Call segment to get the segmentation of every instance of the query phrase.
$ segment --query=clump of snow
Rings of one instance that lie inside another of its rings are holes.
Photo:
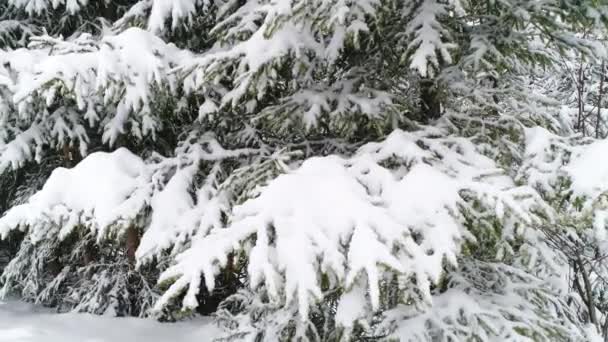
[[[414,37],[408,47],[411,53],[410,60],[410,68],[417,71],[422,77],[433,76],[433,68],[438,68],[440,59],[447,63],[452,63],[452,57],[449,51],[456,46],[443,41],[448,38],[447,31],[439,19],[446,14],[448,10],[447,5],[435,0],[429,1],[422,1],[419,6],[412,6],[415,10],[412,18],[408,23],[405,33]]]
[[[521,174],[526,178],[526,182],[545,191],[552,191],[554,184],[562,173],[562,168],[564,161],[560,154],[553,153],[552,149],[560,142],[560,138],[542,127],[524,128],[525,146],[524,157]]]
[[[138,258],[143,258],[149,255],[158,253],[164,249],[170,247],[172,242],[175,243],[179,231],[166,228],[173,227],[189,227],[192,225],[186,225],[185,219],[191,219],[190,215],[184,215],[194,207],[194,200],[189,196],[183,196],[190,190],[192,179],[197,169],[197,165],[193,165],[177,171],[164,188],[153,197],[151,201],[152,216],[150,225],[147,229],[147,234],[144,235],[137,252]]]
[[[522,173],[526,175],[528,183],[538,186],[544,190],[551,190],[560,176],[567,177],[571,182],[569,188],[575,197],[587,198],[589,204],[608,189],[608,164],[603,156],[608,152],[608,140],[588,140],[578,144],[574,144],[567,138],[558,136],[541,127],[525,128],[525,144],[524,161],[522,167]]]
[[[569,180],[568,190],[572,192],[572,196],[584,199],[584,205],[587,209],[597,198],[608,190],[608,164],[603,156],[608,152],[608,140],[599,140],[568,138],[558,136],[541,127],[525,128],[525,151],[521,174],[525,176],[527,183],[536,186],[545,191],[550,192],[554,190],[561,178]]]
[[[145,166],[144,161],[126,149],[121,148],[111,153],[99,152],[90,155],[72,169],[61,168],[55,169],[42,189],[24,204],[11,208],[0,220],[0,236],[5,236],[13,228],[31,229],[33,242],[48,235],[48,229],[60,229],[59,236],[67,236],[75,226],[82,224],[98,230],[100,237],[110,225],[132,221],[137,215],[146,203],[146,198],[138,189],[147,187],[144,180]]]
[[[225,264],[227,255],[239,244],[255,233],[257,241],[251,251],[248,271],[253,288],[263,283],[275,299],[283,289],[288,303],[296,299],[302,317],[307,317],[309,305],[321,296],[317,269],[321,267],[339,278],[353,282],[361,271],[368,276],[374,305],[378,305],[378,280],[377,264],[383,264],[399,270],[404,270],[399,260],[387,252],[397,245],[405,245],[404,234],[407,228],[392,217],[387,209],[373,203],[366,190],[345,167],[345,161],[336,157],[310,158],[294,173],[280,176],[269,184],[257,198],[248,201],[234,210],[234,217],[228,229],[215,231],[204,239],[194,243],[193,247],[178,257],[179,263],[165,272],[161,281],[177,276],[183,277],[175,283],[159,303],[160,308],[178,292],[190,284],[184,305],[195,308],[200,274],[204,274],[207,287],[213,289],[216,270],[215,263]],[[280,273],[284,273],[285,281],[277,282]],[[348,251],[340,248],[341,244],[350,244]]]
[[[366,295],[367,293],[365,284],[360,283],[356,284],[340,298],[337,308],[335,318],[337,324],[346,328],[352,328],[355,322],[359,319],[368,316],[371,312]]]
[[[564,169],[570,176],[572,180],[571,188],[576,196],[585,196],[589,198],[595,198],[600,194],[608,190],[608,162],[605,157],[608,152],[608,140],[598,140],[587,146],[582,146],[584,147],[572,156],[571,161]]]
[[[148,24],[149,29],[154,32],[160,31],[164,28],[167,17],[172,19],[172,28],[176,28],[180,21],[184,19],[190,19],[196,8],[196,4],[200,2],[200,0],[153,0]],[[209,0],[205,0],[206,4]]]

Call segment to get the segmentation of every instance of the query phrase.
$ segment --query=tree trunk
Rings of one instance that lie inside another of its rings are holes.
[[[431,79],[425,78],[420,81],[421,94],[420,92],[421,108],[422,112],[426,120],[431,120],[438,119],[441,115],[441,104],[439,100],[439,94],[435,85],[435,82]]]
[[[578,108],[577,129],[581,130],[584,137],[586,135],[585,118],[583,99],[584,89],[584,81],[583,64],[582,60],[578,70],[577,83],[577,102]]]
[[[88,265],[91,263],[95,262],[98,258],[98,257],[95,244],[92,240],[86,244],[84,253],[83,258],[84,265]]]
[[[136,251],[139,246],[140,242],[140,238],[139,233],[135,226],[130,225],[126,232],[126,242],[125,240],[126,252],[127,258],[130,263],[134,265],[135,263],[135,255]]]

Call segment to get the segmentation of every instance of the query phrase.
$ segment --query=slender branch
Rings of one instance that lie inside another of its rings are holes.
[[[599,92],[597,108],[596,124],[595,129],[595,135],[596,139],[601,137],[600,131],[601,113],[601,106],[603,98],[604,92],[604,79],[605,61],[602,61],[600,75],[600,81]]]

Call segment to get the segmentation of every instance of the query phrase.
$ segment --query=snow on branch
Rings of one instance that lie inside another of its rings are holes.
[[[199,304],[196,299],[202,275],[207,289],[213,290],[215,278],[228,261],[228,254],[243,253],[248,257],[247,274],[252,288],[264,288],[273,301],[288,306],[297,304],[300,319],[306,320],[311,306],[322,299],[321,274],[331,279],[331,288],[342,288],[364,296],[354,302],[369,303],[374,310],[381,306],[380,283],[395,275],[414,277],[416,286],[427,302],[432,302],[430,287],[441,279],[444,262],[456,265],[462,242],[475,239],[465,227],[462,212],[468,206],[462,192],[472,193],[488,207],[497,208],[498,219],[506,221],[532,222],[534,218],[529,213],[531,208],[542,207],[529,189],[506,182],[497,172],[497,167],[491,160],[477,153],[469,140],[456,138],[433,138],[425,135],[396,131],[383,142],[365,145],[351,159],[332,156],[307,159],[296,169],[274,179],[259,191],[259,195],[234,208],[227,228],[211,230],[208,236],[193,242],[192,247],[177,257],[177,263],[161,275],[160,281],[173,283],[155,307],[159,310],[184,291],[183,307],[194,308]],[[366,292],[357,290],[361,281],[365,284]]]
[[[152,87],[174,87],[176,81],[169,71],[188,52],[182,51],[147,32],[136,28],[131,28],[119,34],[104,36],[100,41],[85,33],[72,40],[66,40],[45,36],[33,38],[28,50],[0,51],[0,102],[7,107],[1,106],[0,119],[5,124],[0,128],[1,136],[9,137],[0,142],[0,169],[5,169],[7,165],[18,165],[32,159],[31,146],[39,148],[44,144],[55,146],[78,141],[84,156],[88,139],[84,128],[85,120],[91,126],[98,124],[104,125],[103,141],[112,145],[128,126],[133,135],[140,138],[145,135],[154,134],[158,128],[156,113],[151,111]],[[14,123],[28,120],[37,132],[20,131]]]
[[[122,147],[112,153],[99,152],[93,153],[72,169],[59,168],[54,170],[43,188],[24,204],[11,208],[0,220],[0,236],[4,237],[13,229],[30,230],[33,242],[48,238],[49,234],[57,236],[61,239],[66,236],[78,225],[86,226],[102,236],[110,226],[133,221],[146,204],[147,197],[145,179],[145,164],[141,159]]]

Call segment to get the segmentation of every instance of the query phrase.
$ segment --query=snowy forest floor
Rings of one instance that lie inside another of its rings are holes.
[[[86,314],[56,314],[45,309],[14,301],[0,302],[0,342],[135,342],[139,341],[152,342],[193,342],[210,341],[217,332],[217,328],[209,321],[201,320],[195,320],[190,322],[173,324],[164,324],[149,320],[130,318],[117,318],[103,317]]]

